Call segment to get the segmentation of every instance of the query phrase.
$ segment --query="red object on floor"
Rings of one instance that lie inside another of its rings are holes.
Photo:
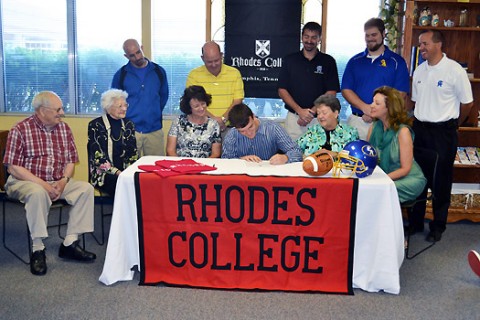
[[[471,250],[468,255],[468,260],[471,268],[476,275],[480,277],[480,256],[475,250]]]

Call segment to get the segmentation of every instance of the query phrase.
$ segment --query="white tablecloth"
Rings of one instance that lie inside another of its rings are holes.
[[[398,197],[394,183],[378,166],[372,175],[366,178],[360,179],[358,194],[355,239],[353,275],[353,287],[372,292],[384,291],[388,293],[396,294],[400,293],[399,270],[404,258],[404,239],[401,212]],[[99,280],[107,285],[122,281],[132,280],[134,275],[133,266],[140,266],[138,238],[137,213],[134,182],[134,173],[139,171],[138,165],[153,164],[163,157],[151,156],[145,156],[140,159],[121,174],[118,180],[111,224],[104,266]],[[301,163],[296,163],[277,166],[271,166],[266,163],[256,164],[248,163],[242,160],[224,159],[194,159],[199,162],[210,165],[215,165],[218,169],[205,174],[246,174],[254,176],[268,175],[283,176],[307,176],[302,169]],[[169,160],[180,159],[168,157]]]

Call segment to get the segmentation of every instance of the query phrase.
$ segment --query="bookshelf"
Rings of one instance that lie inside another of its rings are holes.
[[[467,119],[458,130],[459,146],[465,147],[469,146],[480,147],[480,128],[478,124],[480,97],[480,20],[480,0],[460,0],[456,1],[450,0],[431,1],[419,0],[415,1],[405,0],[405,16],[403,40],[403,56],[409,65],[411,76],[416,65],[420,62],[416,56],[415,48],[418,44],[418,38],[421,31],[429,29],[441,30],[445,37],[445,42],[443,48],[448,57],[468,66],[467,72],[473,74],[470,80],[474,97],[474,104]],[[476,184],[480,183],[480,165],[454,165],[454,183],[471,183]],[[449,222],[465,219],[480,222],[480,208],[451,207],[449,211]],[[429,26],[419,26],[418,22],[421,10],[427,6],[433,15],[438,13],[439,23],[437,27]],[[460,26],[460,12],[465,9],[468,11],[465,26]],[[444,20],[452,20],[455,26],[449,27],[444,26]]]
[[[405,17],[403,56],[410,65],[409,67],[412,72],[412,47],[418,46],[418,37],[421,31],[432,28],[441,30],[445,37],[444,50],[449,57],[459,62],[467,64],[469,73],[473,73],[473,77],[471,81],[475,102],[467,120],[462,126],[474,127],[478,126],[478,117],[480,94],[480,26],[477,28],[477,16],[480,16],[480,0],[458,1],[447,0],[439,1],[428,1],[422,0],[412,1],[406,0]],[[426,26],[419,26],[415,18],[415,7],[419,12],[425,7],[429,7],[433,15],[438,13],[440,22],[438,27]],[[468,13],[465,27],[459,27],[460,17],[460,10],[467,9]],[[444,20],[449,20],[453,21],[455,26],[451,27],[443,27]]]

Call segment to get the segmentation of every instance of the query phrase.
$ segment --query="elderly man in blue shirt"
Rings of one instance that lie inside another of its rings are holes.
[[[248,161],[254,162],[269,161],[271,165],[276,165],[294,162],[298,162],[303,160],[301,151],[297,144],[291,139],[283,127],[276,123],[271,121],[261,120],[255,117],[252,111],[247,105],[241,103],[232,107],[229,113],[228,119],[234,128],[227,133],[222,146],[222,158],[239,158]]]

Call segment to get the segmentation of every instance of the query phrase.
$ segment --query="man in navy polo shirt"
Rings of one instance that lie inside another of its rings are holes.
[[[362,52],[355,55],[348,62],[342,78],[342,94],[351,106],[352,114],[349,118],[347,123],[351,126],[357,128],[360,138],[365,140],[372,121],[370,114],[370,105],[373,100],[373,91],[377,88],[386,85],[394,88],[402,92],[405,98],[410,89],[409,75],[406,63],[404,59],[384,45],[385,33],[385,26],[383,21],[378,18],[371,18],[364,24],[365,40],[367,48]]]
[[[324,94],[331,94],[335,95],[340,89],[337,66],[335,59],[331,56],[319,51],[318,46],[321,42],[322,28],[317,22],[307,22],[302,30],[302,38],[303,50],[289,55],[283,59],[283,65],[279,75],[278,86],[278,94],[285,104],[285,108],[289,111],[285,121],[285,128],[290,137],[295,140],[305,133],[308,127],[317,123],[314,102],[318,97]]]

